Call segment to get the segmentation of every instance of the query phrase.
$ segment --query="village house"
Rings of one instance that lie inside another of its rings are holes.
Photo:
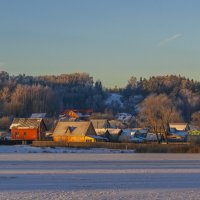
[[[44,120],[41,118],[14,118],[14,119],[10,127],[11,133],[11,140],[21,140],[26,141],[41,140],[45,139],[45,133],[47,129]]]
[[[122,133],[122,129],[118,129],[108,128],[107,130],[109,134],[109,141],[112,142],[119,142],[119,138]]]
[[[129,127],[121,121],[119,120],[110,120],[109,123],[111,127],[112,128],[114,128],[125,129]]]
[[[107,129],[110,128],[110,124],[108,120],[106,119],[95,119],[91,120],[91,121],[95,129],[96,134],[99,136],[103,137],[106,140],[104,141],[109,141],[110,136],[111,136]]]
[[[46,118],[46,115],[48,114],[44,113],[32,113],[30,117],[31,118],[44,118],[42,119]]]
[[[188,123],[170,123],[169,126],[170,130],[170,134],[167,136],[167,140],[171,142],[175,142],[179,141],[182,142],[186,142],[188,139],[188,132],[190,129],[190,127]]]
[[[121,142],[128,142],[139,143],[146,142],[148,133],[148,129],[136,128],[132,129],[127,129],[123,130],[122,134],[120,135],[119,140]]]
[[[189,131],[190,128],[188,123],[169,123],[170,132],[175,130],[172,129],[175,129],[177,131]]]
[[[89,121],[90,119],[90,117],[93,111],[92,109],[82,110],[84,109],[66,109],[68,110],[64,110],[61,114],[60,116],[61,120],[63,118],[65,118],[70,121]]]
[[[96,131],[96,129],[105,129],[110,128],[110,124],[108,120],[106,119],[94,119],[90,121],[92,122],[92,123]]]
[[[108,142],[111,136],[108,130],[106,129],[95,129],[95,131],[98,137],[99,136],[103,138],[105,142]]]
[[[56,126],[53,132],[53,140],[56,142],[92,142],[103,141],[103,138],[102,138],[98,136],[97,135],[93,126],[91,122],[87,121],[76,122],[64,121],[59,121]]]

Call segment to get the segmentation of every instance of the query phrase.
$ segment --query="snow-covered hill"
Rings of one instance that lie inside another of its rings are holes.
[[[122,109],[123,107],[123,102],[121,101],[122,95],[115,93],[111,93],[107,99],[106,98],[105,104],[107,105],[111,105],[114,103],[120,104],[119,105]]]

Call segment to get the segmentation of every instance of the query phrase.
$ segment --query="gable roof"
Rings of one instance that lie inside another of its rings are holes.
[[[92,123],[95,129],[100,129],[109,128],[110,126],[110,125],[107,119],[95,119],[90,121],[92,122]]]
[[[188,123],[169,123],[170,130],[171,129],[173,129],[174,128],[179,131],[187,130],[189,128]]]
[[[41,118],[14,118],[14,119],[10,127],[10,129],[15,128],[39,128],[42,122],[44,123],[43,119]]]
[[[53,136],[59,136],[73,134],[73,136],[83,136],[87,135],[88,129],[89,129],[91,125],[93,129],[94,129],[91,122],[85,121],[78,122],[64,121],[59,121],[56,126],[53,132]],[[94,131],[94,132],[96,136],[95,129]]]
[[[118,120],[110,120],[109,122],[111,127],[114,128],[121,128],[122,129],[126,128],[126,125],[120,121]]]
[[[104,129],[95,129],[96,134],[101,136],[102,135],[107,134],[105,133],[110,133],[106,130],[108,129],[102,128]]]
[[[108,134],[115,135],[120,135],[122,133],[122,129],[117,129],[109,128],[106,130],[110,133]]]

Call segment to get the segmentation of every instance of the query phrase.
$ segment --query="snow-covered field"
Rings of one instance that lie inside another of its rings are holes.
[[[75,148],[59,147],[54,148],[46,147],[33,147],[29,145],[22,145],[6,146],[0,145],[0,153],[96,153],[132,153],[135,151],[133,150],[116,150],[112,149],[96,148],[83,149],[79,148]]]
[[[0,200],[9,199],[17,200],[26,199],[39,199],[43,200],[50,199],[54,200],[65,199],[77,199],[88,200],[92,199],[97,200],[103,199],[105,200],[109,199],[113,200],[120,199],[162,199],[166,200],[173,199],[200,199],[200,154],[142,154],[114,152],[102,153],[89,152],[81,151],[83,152],[47,153],[2,153],[1,149],[0,158]]]

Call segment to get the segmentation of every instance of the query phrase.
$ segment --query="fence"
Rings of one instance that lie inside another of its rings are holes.
[[[59,147],[78,148],[99,148],[118,149],[126,150],[130,149],[134,150],[137,152],[180,152],[182,151],[187,152],[193,146],[187,143],[183,144],[179,143],[167,144],[158,144],[154,143],[150,144],[145,144],[125,143],[114,143],[106,142],[86,143],[66,143],[62,142],[46,141],[33,141],[32,146],[37,147]],[[200,149],[199,146],[198,149]]]

